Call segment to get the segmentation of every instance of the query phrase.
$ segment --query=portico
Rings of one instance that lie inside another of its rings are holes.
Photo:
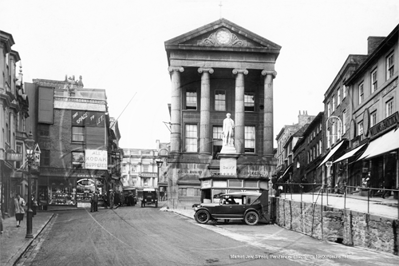
[[[238,168],[243,168],[265,166],[269,170],[275,165],[273,157],[273,80],[276,76],[275,63],[280,51],[280,46],[241,27],[225,19],[221,19],[214,22],[165,42],[171,79],[171,148],[168,162],[172,164],[168,175],[172,185],[182,183],[182,179],[194,188],[199,188],[203,179],[211,178],[219,169],[218,160],[216,156],[221,147],[221,131],[223,120],[227,113],[231,113],[232,118],[235,122],[234,135],[234,143],[237,156]],[[202,169],[201,174],[186,176],[179,174],[179,168],[185,163],[191,164],[197,168]],[[257,179],[268,179],[268,170],[255,177]],[[179,199],[179,187],[175,188],[175,199]],[[240,173],[236,172],[235,178],[240,178]],[[169,195],[173,198],[173,190]]]

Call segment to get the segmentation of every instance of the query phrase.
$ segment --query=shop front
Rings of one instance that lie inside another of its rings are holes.
[[[47,209],[47,206],[61,206],[84,207],[90,207],[90,203],[92,195],[96,190],[101,196],[106,189],[106,184],[103,183],[106,181],[106,171],[78,169],[73,169],[47,168],[43,167],[39,178],[38,179],[38,189],[39,203],[43,209]]]
[[[367,186],[374,188],[381,188],[381,190],[373,190],[372,195],[375,196],[383,196],[381,197],[391,196],[391,193],[387,193],[383,188],[390,189],[394,189],[399,187],[399,171],[398,173],[399,158],[398,154],[399,150],[399,130],[397,127],[399,120],[399,114],[396,113],[397,118],[392,126],[389,120],[385,120],[370,129],[371,133],[371,139],[364,153],[360,156],[358,160],[363,162],[364,170],[365,168],[369,179]]]

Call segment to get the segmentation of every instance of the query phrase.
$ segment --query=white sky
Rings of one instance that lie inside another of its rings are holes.
[[[0,0],[0,29],[12,34],[16,44],[12,48],[20,53],[25,82],[30,82],[36,78],[62,80],[67,76],[83,77],[83,82],[86,88],[106,89],[110,115],[118,119],[122,138],[119,145],[123,148],[155,148],[155,141],[169,142],[169,132],[162,121],[170,121],[167,106],[170,101],[170,80],[164,42],[175,37],[220,19],[220,0],[64,0]],[[221,16],[283,47],[276,63],[277,76],[274,82],[274,136],[278,133],[284,125],[296,123],[299,110],[307,110],[309,114],[314,115],[323,110],[324,93],[330,85],[349,54],[367,54],[367,36],[387,36],[399,22],[399,0],[223,0]],[[122,115],[123,110],[136,92],[135,96]]]

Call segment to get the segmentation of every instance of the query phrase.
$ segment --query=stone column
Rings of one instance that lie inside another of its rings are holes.
[[[273,97],[273,80],[277,74],[275,71],[271,71],[263,70],[261,75],[265,76],[264,83],[264,126],[263,137],[264,135],[263,144],[263,156],[272,156],[273,154]]]
[[[171,74],[172,89],[171,92],[171,139],[170,137],[171,144],[170,153],[179,153],[181,150],[181,111],[182,99],[181,101],[182,94],[180,80],[180,72],[184,71],[184,67],[174,67],[172,66],[168,69]]]
[[[200,154],[211,154],[211,150],[210,125],[210,75],[215,71],[211,68],[199,68],[197,72],[202,73],[201,80],[201,96],[200,119]]]
[[[235,124],[235,129],[234,131],[235,135],[234,140],[235,138],[235,146],[236,152],[240,154],[245,153],[245,122],[244,115],[245,117],[244,100],[244,93],[245,89],[244,82],[244,75],[248,75],[248,71],[245,69],[233,69],[233,74],[237,75],[236,76],[235,85],[235,118],[234,116]]]

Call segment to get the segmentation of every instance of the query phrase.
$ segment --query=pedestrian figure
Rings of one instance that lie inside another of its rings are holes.
[[[98,192],[95,192],[93,196],[93,201],[94,207],[93,205],[94,212],[97,212],[98,210]]]
[[[4,233],[3,232],[3,222],[2,215],[0,212],[0,234]]]
[[[32,194],[31,203],[32,213],[32,217],[34,217],[37,213],[37,207],[38,205],[36,200],[34,196]]]
[[[121,206],[121,201],[119,193],[115,193],[114,197],[114,201],[115,209],[116,209]]]
[[[90,206],[90,212],[94,212],[94,194],[91,195]]]
[[[109,204],[108,202],[108,198],[107,194],[105,194],[101,197],[103,197],[103,200],[105,209],[107,209]]]
[[[112,190],[110,190],[110,201],[109,199],[110,205],[110,209],[113,209],[114,205],[114,191]]]
[[[22,198],[18,193],[14,199],[15,212],[16,222],[16,226],[19,227],[20,227],[20,224],[23,219],[25,212],[24,208],[26,204],[23,198]]]

